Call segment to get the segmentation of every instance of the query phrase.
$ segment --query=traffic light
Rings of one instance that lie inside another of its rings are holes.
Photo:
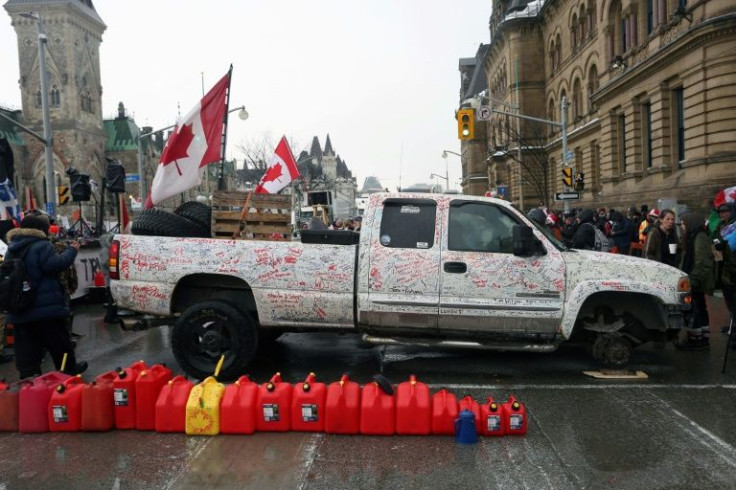
[[[575,175],[575,189],[578,190],[583,190],[584,188],[584,174],[581,172],[576,172]]]
[[[69,192],[69,187],[67,186],[57,186],[58,205],[64,205],[68,203],[70,199]]]
[[[563,173],[562,183],[569,188],[571,188],[573,184],[573,175],[572,168],[570,167],[566,167],[562,168],[562,175]]]
[[[456,117],[458,125],[458,138],[461,140],[469,140],[474,139],[474,132],[475,110],[471,108],[464,108],[457,111]]]

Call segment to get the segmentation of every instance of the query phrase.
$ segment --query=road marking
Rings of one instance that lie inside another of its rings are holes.
[[[662,405],[667,407],[677,416],[685,421],[685,423],[705,437],[698,437],[698,435],[686,427],[681,425],[682,429],[709,449],[717,454],[723,460],[732,467],[736,469],[736,460],[734,457],[736,454],[736,449],[725,441],[704,427],[700,425],[684,414],[676,409],[667,401],[655,395],[651,395],[658,399]]]
[[[307,485],[307,479],[315,460],[317,453],[317,449],[319,444],[323,438],[323,434],[312,434],[306,438],[301,445],[301,456],[304,461],[298,473],[298,486],[299,490],[303,490]]]
[[[168,483],[163,489],[167,490],[171,489],[184,473],[188,471],[192,462],[196,461],[199,456],[213,439],[211,437],[204,440],[202,445],[190,456],[187,459],[187,460],[179,471],[170,479]],[[175,488],[179,487],[177,485]]]
[[[696,390],[709,389],[723,389],[732,390],[736,389],[736,384],[714,384],[710,385],[690,384],[648,384],[644,383],[634,384],[550,384],[454,384],[433,383],[428,385],[431,389],[439,389],[444,388],[450,390],[488,390],[511,389],[518,390],[533,389],[562,390],[579,389],[583,390],[602,389],[620,389],[624,390],[639,389],[643,390],[658,389],[692,389]]]

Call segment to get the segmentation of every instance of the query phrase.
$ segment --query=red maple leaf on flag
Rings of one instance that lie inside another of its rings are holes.
[[[282,167],[280,163],[276,163],[276,164],[268,168],[263,177],[261,183],[270,182],[275,181],[283,175],[282,171]]]
[[[194,137],[192,130],[192,123],[181,127],[182,128],[171,137],[162,154],[161,159],[161,164],[165,166],[171,162],[175,163],[179,175],[183,175],[177,163],[177,159],[185,158],[189,156],[187,152],[190,145]]]

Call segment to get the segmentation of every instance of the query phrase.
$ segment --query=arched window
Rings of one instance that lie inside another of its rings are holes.
[[[51,99],[51,106],[54,107],[59,107],[60,105],[60,92],[57,86],[53,85],[50,93]]]
[[[573,92],[572,109],[573,119],[576,120],[582,117],[584,113],[583,109],[581,87],[580,79],[576,78],[573,84]]]
[[[42,94],[40,89],[38,89],[36,95],[36,105],[37,107],[41,107],[42,103]]]
[[[561,53],[561,37],[559,33],[556,36],[555,45],[556,51],[555,49],[556,57],[556,66],[560,67],[562,58]]]
[[[578,36],[578,19],[577,14],[573,14],[571,25],[571,50],[574,51],[578,45],[579,41]]]
[[[622,16],[621,0],[614,0],[608,15],[608,40],[609,61],[613,61],[614,57],[623,55],[626,49],[625,22]]]
[[[556,112],[556,104],[554,98],[550,98],[547,111],[547,116],[548,120],[553,121],[557,121]],[[549,135],[550,137],[554,135],[556,131],[556,126],[549,125]]]
[[[557,66],[556,59],[556,51],[555,42],[553,41],[550,43],[549,54],[551,68],[551,72],[552,71],[556,70]]]
[[[586,11],[585,6],[581,6],[580,9],[579,19],[580,35],[582,41],[586,38],[589,31],[588,24],[590,20],[586,18]]]
[[[599,82],[596,64],[592,64],[590,68],[588,74],[588,82],[587,86],[588,90],[588,95],[589,111],[591,112],[596,108],[592,100],[592,94],[598,90],[599,86]]]

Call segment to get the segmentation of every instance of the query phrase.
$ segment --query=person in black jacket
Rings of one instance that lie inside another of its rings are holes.
[[[592,210],[588,209],[580,212],[577,217],[578,225],[572,239],[572,248],[578,249],[593,250],[595,247],[595,226],[594,222],[595,212]]]
[[[44,348],[50,353],[57,370],[61,368],[63,356],[67,353],[67,362],[64,371],[68,374],[81,374],[87,367],[87,362],[76,362],[74,349],[66,323],[70,310],[59,276],[61,272],[73,265],[80,245],[74,242],[61,253],[57,252],[47,236],[50,224],[48,219],[44,214],[28,214],[21,222],[21,227],[8,232],[9,247],[6,257],[18,256],[28,247],[24,260],[30,281],[36,292],[35,303],[26,311],[6,314],[7,321],[15,325],[15,360],[21,379],[41,374],[41,365]]]

